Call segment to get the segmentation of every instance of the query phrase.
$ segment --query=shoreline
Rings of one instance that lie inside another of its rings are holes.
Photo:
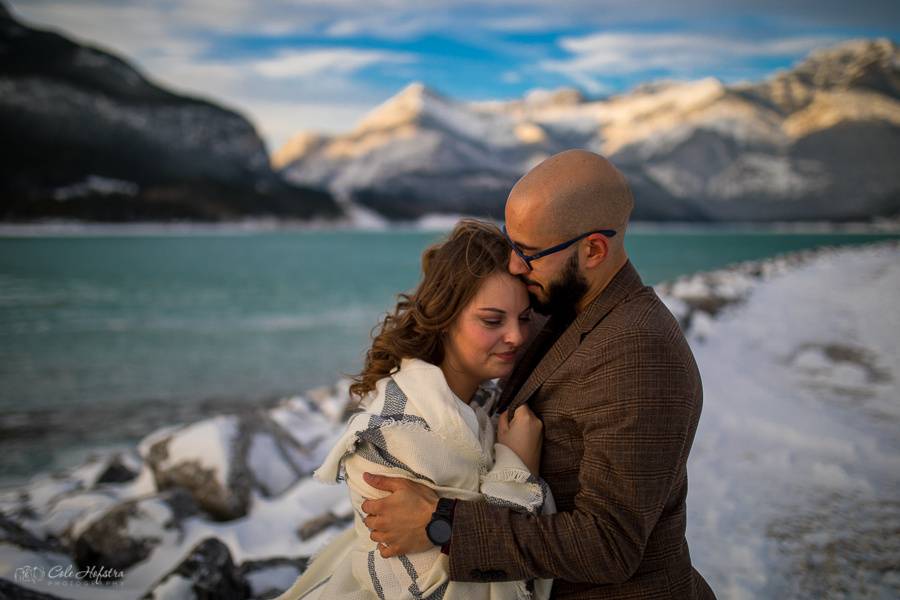
[[[141,221],[117,223],[69,220],[44,220],[12,223],[0,222],[0,238],[104,236],[215,235],[249,235],[273,233],[310,232],[436,232],[449,231],[460,218],[492,219],[462,215],[428,215],[414,221],[367,221],[359,222],[316,220],[309,221],[266,218],[211,222],[183,221]],[[658,222],[636,221],[630,224],[630,232],[638,234],[664,233],[668,234],[719,233],[752,234],[843,234],[900,235],[900,219],[883,219],[870,222],[839,222],[817,221],[793,222]]]

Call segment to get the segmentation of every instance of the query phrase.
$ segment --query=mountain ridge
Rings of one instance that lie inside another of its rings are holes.
[[[716,79],[648,82],[622,94],[591,101],[573,89],[534,92],[519,100],[466,103],[449,98],[417,81],[374,109],[346,134],[327,136],[303,132],[277,153],[279,169],[293,182],[326,187],[338,197],[394,218],[414,218],[433,212],[466,212],[500,217],[507,192],[519,176],[547,156],[570,147],[581,147],[608,155],[629,177],[637,198],[636,218],[655,220],[861,220],[900,213],[900,178],[893,166],[900,154],[900,52],[892,40],[854,40],[815,51],[791,69],[780,71],[762,82],[727,85]],[[316,144],[298,144],[305,136]]]

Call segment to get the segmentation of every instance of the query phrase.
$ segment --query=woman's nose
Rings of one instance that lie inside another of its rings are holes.
[[[512,346],[517,347],[521,345],[524,339],[524,333],[522,325],[518,321],[514,321],[507,330],[504,340],[506,343]]]

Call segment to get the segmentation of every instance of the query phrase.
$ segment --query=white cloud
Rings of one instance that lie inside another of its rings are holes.
[[[562,13],[553,14],[541,13],[531,13],[529,14],[515,14],[485,19],[480,23],[485,29],[502,32],[539,32],[554,28],[572,25],[577,19]]]
[[[440,11],[432,12],[423,12],[423,7],[417,7],[413,10],[386,11],[372,10],[370,5],[364,10],[355,10],[348,14],[339,16],[323,31],[326,36],[337,37],[370,36],[387,40],[398,40],[411,39],[426,33],[451,31],[459,34],[460,20]]]
[[[699,72],[732,67],[745,67],[751,60],[772,57],[800,57],[815,48],[832,44],[840,39],[833,36],[804,36],[767,40],[743,40],[719,36],[675,33],[601,33],[580,37],[567,37],[560,40],[560,46],[572,54],[571,58],[540,61],[538,66],[546,71],[564,74],[590,91],[600,88],[604,77],[629,75],[661,70],[673,75],[695,76]]]
[[[255,61],[252,66],[256,71],[265,76],[277,78],[290,77],[310,77],[322,75],[350,74],[370,65],[388,63],[406,63],[415,61],[415,56],[405,53],[347,48],[330,48],[326,49],[284,51],[270,59]]]

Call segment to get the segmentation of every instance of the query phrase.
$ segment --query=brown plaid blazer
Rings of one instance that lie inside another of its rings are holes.
[[[628,261],[598,298],[554,339],[553,317],[536,337],[508,381],[500,402],[513,408],[527,402],[545,424],[540,476],[551,486],[559,513],[535,517],[483,502],[457,502],[450,551],[450,571],[452,580],[479,581],[555,578],[553,597],[563,599],[671,599],[714,598],[713,592],[692,565],[685,535],[687,483],[686,464],[701,412],[702,392],[700,377],[693,355],[674,317]]]

